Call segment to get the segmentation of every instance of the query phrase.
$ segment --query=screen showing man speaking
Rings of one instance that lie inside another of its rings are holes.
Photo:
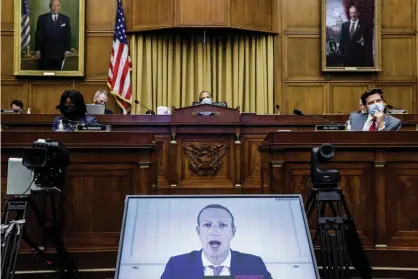
[[[211,196],[128,196],[126,202],[115,278],[122,279],[191,279],[214,278],[252,279],[291,278],[319,278],[301,197],[297,196]]]

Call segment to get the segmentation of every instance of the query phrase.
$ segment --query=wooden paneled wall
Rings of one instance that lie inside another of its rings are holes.
[[[99,89],[108,89],[106,84],[113,37],[113,29],[118,1],[86,0],[86,6],[85,63],[85,78],[64,79],[32,78],[16,78],[13,74],[13,57],[14,53],[13,32],[13,28],[14,0],[1,0],[1,108],[8,108],[12,99],[19,99],[23,101],[26,108],[31,108],[33,113],[58,113],[55,107],[59,102],[60,96],[65,89],[76,89],[83,93],[87,103],[92,103],[95,92]],[[116,112],[121,111],[114,100],[111,96],[109,103],[109,108]],[[124,7],[129,9],[128,1],[124,1]],[[32,18],[30,22],[35,23],[36,19]]]
[[[295,106],[309,113],[348,113],[358,106],[358,100],[361,92],[368,88],[375,87],[383,88],[388,104],[407,109],[411,112],[418,113],[418,82],[417,78],[418,66],[418,13],[417,0],[403,0],[401,5],[396,0],[382,0],[382,71],[378,73],[321,73],[321,41],[321,0],[274,0],[276,12],[273,17],[274,31],[278,32],[275,43],[276,58],[275,67],[275,102],[281,105],[282,113],[290,113]],[[1,89],[2,93],[1,107],[8,107],[11,99],[20,99],[25,103],[25,107],[31,107],[33,113],[56,113],[55,107],[63,90],[69,88],[80,89],[89,103],[98,88],[107,88],[106,83],[113,33],[113,27],[116,9],[116,1],[86,0],[86,46],[85,77],[78,79],[61,79],[57,80],[17,78],[13,77],[13,0],[3,0],[1,19]],[[138,9],[137,1],[123,0],[128,28],[142,24],[155,25],[155,21],[167,21],[167,17],[161,15],[156,18],[144,17],[138,22],[138,15],[132,16],[133,11],[146,11],[147,7]],[[251,18],[239,19],[232,18],[236,21],[257,21],[258,16],[251,16]],[[111,99],[110,108],[119,111],[115,102]],[[167,0],[167,5],[160,5],[163,12],[173,0]],[[238,5],[241,1],[233,0],[231,5]],[[182,6],[191,1],[179,1]],[[254,15],[253,11],[247,15]]]
[[[382,22],[382,71],[378,73],[321,73],[321,0],[278,0],[277,16],[279,36],[276,40],[276,82],[275,86],[276,102],[280,104],[283,113],[291,113],[294,107],[300,108],[308,113],[324,114],[331,113],[349,112],[358,107],[359,97],[366,88],[379,87],[384,90],[387,103],[397,107],[405,108],[414,113],[418,112],[417,74],[418,64],[418,13],[417,0],[405,0],[400,2],[393,0],[382,0],[382,8],[381,12]]]

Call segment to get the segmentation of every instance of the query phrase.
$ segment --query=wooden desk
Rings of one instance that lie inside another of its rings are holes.
[[[267,134],[278,130],[307,131],[313,131],[316,124],[323,124],[323,122],[307,117],[291,115],[259,115],[240,112],[232,109],[206,106],[196,106],[174,110],[173,115],[97,115],[99,123],[112,125],[113,131],[139,131],[153,134],[159,147],[158,160],[158,193],[165,194],[212,193],[214,187],[218,193],[260,193],[260,155],[258,149]],[[185,152],[186,146],[192,145],[199,149],[204,144],[213,147],[217,145],[227,148],[227,152],[222,158],[222,168],[213,176],[199,175],[190,169],[190,158]],[[37,114],[23,115],[3,114],[1,124],[7,126],[9,130],[31,130],[50,131],[52,122],[56,115],[41,115]],[[408,130],[416,130],[418,122],[418,115],[413,114],[399,115],[404,124],[403,129]],[[349,115],[320,115],[325,118],[338,123],[345,123]],[[210,110],[221,114],[215,117],[198,117],[192,113]]]
[[[1,162],[2,202],[5,196],[7,177],[7,166],[9,157],[21,157],[23,148],[32,146],[33,142],[41,138],[62,142],[69,150],[71,163],[67,170],[67,182],[63,190],[64,198],[64,233],[66,246],[75,258],[79,268],[88,268],[101,267],[114,268],[116,261],[116,254],[119,244],[119,236],[124,205],[125,196],[129,194],[156,194],[155,188],[156,182],[156,171],[153,171],[153,154],[156,150],[156,144],[152,135],[148,133],[130,132],[82,132],[78,133],[66,132],[10,132],[2,132],[1,142],[2,146]],[[32,253],[22,255],[19,259],[19,269],[38,269],[39,262]],[[30,235],[35,240],[40,240],[39,235],[32,235],[36,232],[40,232],[36,220],[31,219],[29,225],[31,229]]]
[[[400,131],[398,132],[278,132],[268,134],[260,148],[261,152],[261,160],[262,186],[265,193],[301,193],[306,201],[310,185],[310,152],[313,147],[318,147],[324,143],[332,143],[336,148],[335,155],[331,162],[321,164],[322,169],[339,169],[341,174],[341,187],[345,193],[347,202],[352,215],[356,218],[356,224],[363,244],[366,249],[370,260],[375,267],[394,267],[416,268],[418,263],[418,133],[410,131]],[[316,221],[310,221],[312,235],[316,227]],[[416,269],[414,278],[418,278],[418,269]],[[402,277],[399,272],[395,277]]]

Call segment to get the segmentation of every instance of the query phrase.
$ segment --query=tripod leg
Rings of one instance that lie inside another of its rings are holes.
[[[305,205],[305,210],[308,220],[311,216],[312,212],[314,208],[314,194],[311,189],[309,194],[308,199]]]

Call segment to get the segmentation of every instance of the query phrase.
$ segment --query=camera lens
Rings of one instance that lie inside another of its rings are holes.
[[[319,149],[319,152],[321,156],[325,159],[331,159],[334,155],[335,151],[335,147],[331,144],[326,143],[322,145],[321,145]]]

